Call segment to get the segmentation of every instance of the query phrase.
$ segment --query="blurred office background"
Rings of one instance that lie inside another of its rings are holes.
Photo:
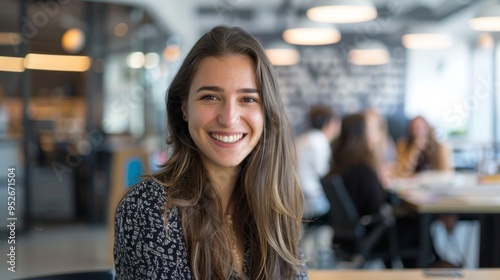
[[[310,105],[320,103],[331,106],[338,114],[347,114],[373,107],[386,117],[391,135],[395,140],[406,133],[407,120],[417,115],[424,115],[436,129],[437,137],[452,148],[455,169],[475,171],[481,163],[498,155],[494,145],[500,138],[498,80],[498,46],[500,23],[498,19],[490,26],[480,26],[472,19],[485,11],[500,12],[497,1],[456,0],[379,0],[350,2],[370,2],[377,12],[351,23],[355,16],[348,10],[341,12],[336,22],[324,23],[311,20],[311,9],[317,1],[295,0],[197,0],[190,1],[130,0],[0,0],[0,177],[3,182],[0,187],[0,220],[7,221],[7,167],[15,167],[16,177],[17,254],[18,270],[16,274],[0,271],[0,278],[5,279],[45,273],[112,267],[110,224],[114,205],[124,189],[138,181],[137,176],[152,171],[167,158],[165,142],[165,92],[183,57],[200,35],[219,24],[241,26],[258,38],[274,61],[287,111],[297,134],[305,130],[305,115]],[[0,250],[5,259],[7,228],[1,228]],[[296,28],[309,28],[305,37],[290,34]]]

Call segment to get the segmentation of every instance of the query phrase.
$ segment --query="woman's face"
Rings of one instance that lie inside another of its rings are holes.
[[[417,118],[413,120],[411,124],[411,131],[415,138],[424,138],[428,137],[429,131],[430,130],[428,126],[424,120],[420,118]]]
[[[241,55],[231,55],[219,57],[205,57],[200,63],[191,84],[187,101],[183,101],[182,108],[183,112],[187,119],[190,134],[194,142],[201,152],[204,163],[208,168],[224,168],[237,167],[247,157],[257,144],[263,132],[264,120],[262,101],[256,81],[254,63],[249,57]]]
[[[382,134],[380,120],[376,115],[372,114],[367,114],[365,118],[366,126],[366,134],[367,140],[369,147],[371,150],[375,150],[381,143],[382,139]]]

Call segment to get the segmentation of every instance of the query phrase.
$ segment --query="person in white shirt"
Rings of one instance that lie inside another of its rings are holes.
[[[298,171],[305,199],[305,205],[304,220],[316,223],[326,222],[326,217],[330,207],[328,200],[325,195],[319,179],[326,175],[330,168],[330,163],[332,151],[331,148],[331,143],[338,134],[341,124],[331,108],[321,105],[316,105],[311,107],[308,114],[310,125],[310,129],[297,138]]]

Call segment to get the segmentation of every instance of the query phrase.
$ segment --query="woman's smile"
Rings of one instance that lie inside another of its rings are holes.
[[[234,134],[229,134],[214,133],[210,133],[210,136],[215,140],[225,143],[235,143],[241,140],[246,134],[242,133]]]

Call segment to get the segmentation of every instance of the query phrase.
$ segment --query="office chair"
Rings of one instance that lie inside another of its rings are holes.
[[[114,280],[114,272],[109,270],[104,270],[102,271],[81,272],[75,273],[59,274],[34,277],[18,279],[19,280]]]
[[[335,248],[338,259],[347,259],[359,268],[365,268],[367,260],[382,259],[393,268],[402,268],[403,266],[399,255],[397,241],[397,233],[394,218],[392,214],[392,208],[388,205],[383,207],[381,211],[373,214],[360,217],[354,204],[349,194],[345,188],[341,177],[337,175],[333,175],[323,179],[322,184],[325,193],[330,203],[329,219],[334,231],[334,238],[333,243],[334,247],[338,247],[338,241],[342,241],[345,244],[350,244],[344,248]],[[389,247],[387,251],[382,252],[374,250],[376,246],[383,238],[387,238]]]

